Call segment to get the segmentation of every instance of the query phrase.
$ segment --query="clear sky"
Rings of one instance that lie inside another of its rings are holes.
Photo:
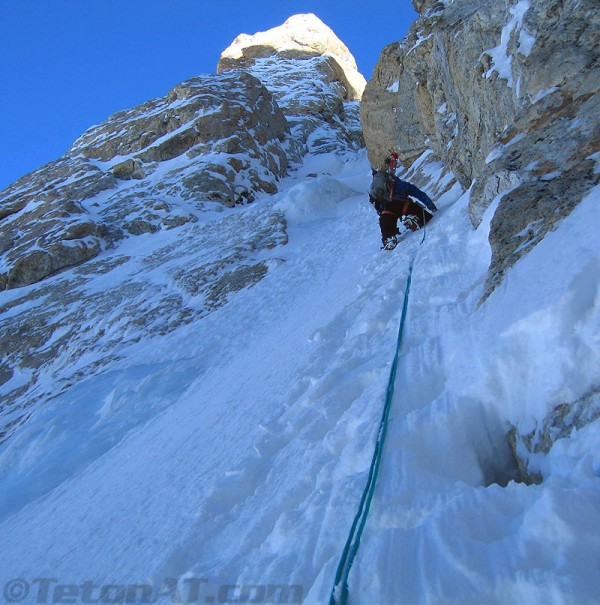
[[[0,0],[0,190],[26,173],[62,155],[87,128],[101,122],[114,112],[134,106],[154,97],[162,96],[183,80],[202,73],[214,73],[221,52],[241,33],[251,34],[280,25],[292,14],[312,12],[324,21],[349,48],[357,60],[359,70],[369,80],[382,47],[402,38],[416,17],[410,0],[235,0]]]

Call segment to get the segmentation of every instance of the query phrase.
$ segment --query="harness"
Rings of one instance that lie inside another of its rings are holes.
[[[394,198],[394,192],[395,180],[390,178],[390,190],[388,195],[386,201],[392,202],[404,203],[402,209],[400,213],[386,209],[384,204],[384,210],[380,213],[400,217],[407,214],[409,207],[412,202],[411,198],[403,194],[401,197]]]
[[[402,198],[393,201],[403,202],[404,200],[404,204],[400,213],[389,210],[384,210],[380,213],[394,216],[398,216],[400,217],[406,215],[408,212],[409,207],[412,202],[411,198]]]

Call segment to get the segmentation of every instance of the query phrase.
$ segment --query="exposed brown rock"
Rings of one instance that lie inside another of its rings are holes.
[[[465,189],[472,186],[469,211],[473,225],[478,226],[491,202],[503,193],[490,229],[492,260],[484,296],[489,296],[507,270],[577,205],[600,178],[590,157],[600,149],[598,88],[600,84],[598,38],[600,16],[592,0],[533,0],[529,3],[464,0],[460,2],[413,2],[420,15],[405,39],[385,48],[362,98],[361,113],[364,135],[372,165],[379,168],[392,147],[407,167],[426,151],[453,172]]]

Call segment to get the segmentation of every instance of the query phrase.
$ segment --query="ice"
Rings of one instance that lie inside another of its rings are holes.
[[[409,54],[428,40],[434,35],[430,34],[426,36],[422,36],[422,32],[418,32],[417,34],[418,36],[417,40],[413,46],[411,48],[406,54],[408,55]]]
[[[509,51],[508,46],[516,30],[519,32],[519,43],[518,52],[525,56],[529,55],[536,40],[535,37],[528,33],[523,26],[523,20],[526,13],[530,7],[530,0],[519,0],[509,11],[512,17],[502,30],[500,44],[493,48],[486,50],[483,54],[489,55],[491,59],[491,66],[483,76],[488,79],[492,77],[493,71],[497,73],[499,77],[506,80],[508,87],[513,88],[512,56]],[[517,96],[519,93],[519,86],[517,86]]]
[[[550,87],[552,88],[545,89],[538,92],[532,101],[533,105],[534,104],[538,102],[545,97],[559,90],[557,87]]]

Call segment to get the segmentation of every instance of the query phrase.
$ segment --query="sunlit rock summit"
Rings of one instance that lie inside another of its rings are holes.
[[[337,80],[345,87],[344,99],[349,100],[360,100],[366,84],[364,77],[358,71],[356,62],[350,51],[328,26],[312,13],[292,16],[281,26],[251,36],[244,34],[237,37],[231,45],[222,53],[219,63],[219,72],[233,66],[242,68],[253,65],[257,59],[271,57],[302,59],[313,57],[327,57],[328,62],[335,72]]]

